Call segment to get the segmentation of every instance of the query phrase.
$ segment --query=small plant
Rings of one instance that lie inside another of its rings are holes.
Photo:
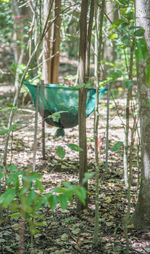
[[[43,206],[48,207],[54,211],[58,203],[62,209],[67,209],[69,202],[72,206],[73,200],[73,196],[80,200],[84,205],[86,197],[86,190],[82,186],[74,185],[68,182],[62,182],[63,187],[58,187],[54,188],[51,192],[45,194],[45,190],[41,180],[42,174],[37,173],[33,172],[29,169],[22,171],[18,171],[17,166],[11,165],[8,170],[8,174],[5,179],[5,188],[6,188],[5,192],[0,195],[0,205],[4,208],[9,208],[11,213],[12,218],[20,217],[27,221],[29,225],[32,234],[38,232],[38,226],[43,226],[42,222],[39,222],[44,220],[44,217],[41,215],[40,210]],[[4,181],[4,175],[0,167],[0,182]],[[89,176],[85,176],[85,182]],[[38,223],[34,220],[38,219]]]

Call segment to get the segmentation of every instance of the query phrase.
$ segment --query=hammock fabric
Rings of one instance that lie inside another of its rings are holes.
[[[48,124],[53,126],[60,127],[57,131],[56,136],[63,135],[64,133],[64,129],[67,128],[71,128],[77,125],[78,125],[78,100],[79,94],[78,96],[79,91],[75,90],[71,87],[62,86],[54,84],[50,84],[46,85],[39,85],[39,93],[38,106],[38,110],[40,114]],[[95,108],[96,96],[96,89],[92,88],[88,88],[87,91],[86,113],[86,117],[87,117],[93,112]],[[34,85],[24,81],[24,85],[28,88],[31,94],[33,101],[35,107],[36,105],[37,85]],[[100,89],[99,99],[101,99],[101,97],[105,92],[108,89],[104,88]],[[57,120],[55,118],[55,114],[59,112],[59,116]]]

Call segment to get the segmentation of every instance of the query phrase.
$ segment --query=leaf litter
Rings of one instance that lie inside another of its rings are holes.
[[[92,244],[93,238],[95,210],[95,184],[94,179],[89,181],[89,209],[79,213],[76,208],[76,200],[74,200],[72,207],[68,206],[67,210],[62,210],[58,205],[54,212],[46,208],[42,208],[40,212],[45,217],[44,225],[39,227],[39,232],[33,236],[33,245],[31,245],[31,236],[27,222],[25,224],[25,253],[31,253],[34,249],[34,253],[41,254],[66,254],[86,253],[98,254],[96,253],[110,254],[125,253],[126,247],[126,243],[123,224],[123,219],[127,210],[127,191],[124,186],[123,175],[123,150],[121,144],[124,135],[122,127],[120,123],[117,129],[117,134],[115,129],[117,116],[114,108],[111,109],[110,122],[110,135],[109,139],[110,147],[114,147],[109,153],[109,171],[105,172],[105,132],[106,110],[103,106],[100,117],[100,133],[103,141],[101,151],[100,159],[99,200],[99,246],[95,249]],[[78,145],[78,129],[74,128],[66,131],[66,136],[62,139],[54,139],[55,129],[46,127],[46,160],[42,160],[41,155],[41,131],[40,118],[38,132],[38,144],[36,166],[36,171],[43,174],[43,182],[46,190],[48,191],[57,186],[61,186],[61,181],[69,181],[73,184],[77,184],[79,167],[78,160],[78,153],[70,150],[68,143]],[[33,108],[31,105],[27,105],[28,111],[18,111],[15,117],[15,121],[20,125],[20,129],[15,131],[11,135],[8,157],[8,164],[14,164],[24,170],[32,166],[33,150],[33,144],[34,116],[32,112]],[[8,210],[4,210],[3,216],[0,220],[0,253],[4,254],[11,253],[19,253],[18,247],[19,245],[19,223],[17,219],[10,219],[10,214]],[[150,253],[150,236],[149,232],[146,233],[135,230],[132,224],[128,224],[128,237],[130,245],[129,253]],[[93,122],[93,115],[87,121],[88,155],[89,162],[88,167],[90,173],[95,172],[94,159]],[[138,187],[134,185],[131,189],[131,214],[133,213],[137,199]],[[62,146],[66,152],[64,159],[60,159],[56,154],[57,146]],[[6,113],[1,112],[1,120],[0,127],[6,126],[7,122]],[[2,159],[2,152],[4,148],[4,136],[0,136],[0,150],[1,152],[0,159]],[[122,112],[124,108],[124,100],[120,98],[119,105],[122,105]],[[116,142],[119,142],[119,151],[114,151]],[[102,104],[106,103],[105,98]],[[5,90],[2,95],[5,96]]]

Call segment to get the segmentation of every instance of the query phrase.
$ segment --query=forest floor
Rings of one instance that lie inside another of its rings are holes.
[[[127,198],[128,192],[124,185],[123,174],[123,146],[118,151],[112,152],[111,149],[116,142],[124,140],[125,107],[124,90],[120,89],[118,92],[118,96],[115,100],[111,96],[110,105],[109,151],[108,171],[105,170],[105,148],[106,126],[106,95],[103,96],[100,105],[100,113],[99,134],[102,138],[102,143],[99,156],[100,160],[99,171],[100,175],[99,184],[99,211],[100,215],[99,224],[99,245],[96,249],[92,245],[94,228],[95,208],[95,179],[89,180],[89,208],[80,213],[76,210],[76,202],[74,201],[73,206],[68,206],[68,209],[63,210],[58,206],[53,212],[46,208],[41,208],[41,213],[45,218],[44,226],[40,226],[40,231],[32,237],[33,244],[31,248],[31,236],[27,224],[25,228],[25,253],[31,253],[34,248],[34,253],[41,254],[74,254],[78,253],[87,254],[98,254],[96,253],[108,254],[127,253],[127,237],[129,246],[129,253],[150,253],[150,232],[137,231],[131,223],[125,226],[124,219],[127,213],[128,205]],[[43,182],[46,190],[49,190],[57,186],[61,186],[61,181],[68,181],[74,184],[78,184],[79,167],[78,154],[70,150],[67,145],[69,143],[78,144],[78,127],[66,130],[64,138],[55,138],[55,128],[50,128],[46,125],[46,160],[42,160],[41,147],[41,119],[39,116],[38,127],[38,136],[36,166],[36,171],[43,174]],[[20,101],[20,106],[15,115],[13,123],[17,124],[18,128],[10,137],[7,163],[17,165],[18,169],[25,170],[32,167],[33,153],[34,127],[34,116],[35,114],[32,102],[24,106]],[[0,253],[4,254],[11,253],[20,253],[18,249],[19,239],[19,225],[17,219],[11,220],[7,210],[4,210],[4,216],[0,222]],[[87,120],[88,168],[89,172],[95,172],[94,157],[93,122],[94,118],[93,113]],[[0,109],[4,108],[13,101],[13,86],[7,83],[0,83]],[[137,176],[137,159],[135,150],[132,157],[134,173],[134,183],[131,187],[131,214],[133,213],[137,199],[139,187]],[[0,110],[0,129],[3,129],[7,124],[9,114]],[[66,157],[62,160],[57,156],[56,152],[57,146],[63,146],[66,151]],[[0,161],[2,161],[5,142],[5,136],[0,134]]]

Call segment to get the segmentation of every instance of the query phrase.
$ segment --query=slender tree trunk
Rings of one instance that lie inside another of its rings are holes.
[[[50,35],[51,30],[50,27],[48,28],[43,40],[43,76],[44,84],[52,83],[51,82],[51,57],[50,59],[51,54],[51,50]],[[44,0],[44,21],[48,20],[47,19],[47,17],[50,21],[50,8],[51,0]]]
[[[83,151],[79,153],[79,184],[82,185],[82,180],[83,182],[84,175],[87,171],[87,151],[86,130],[86,105],[87,93],[87,89],[83,88],[82,87],[79,91],[79,111],[78,115],[79,125],[79,145],[83,150]],[[86,67],[86,56],[87,36],[87,21],[88,5],[88,1],[86,0],[82,0],[81,8],[80,25],[80,38],[79,59],[79,83],[85,83]],[[83,208],[83,207],[80,203],[78,206],[78,210],[84,209]],[[87,183],[83,185],[87,190],[88,188],[88,183]],[[85,207],[87,207],[87,201],[86,199],[86,203]]]
[[[101,9],[100,11],[99,7],[97,11],[97,7],[99,6],[96,6],[95,20],[96,26],[96,36],[95,36],[97,44],[95,53],[97,57],[96,67],[97,71],[96,76],[96,105],[95,112],[94,131],[95,151],[95,161],[96,175],[95,180],[96,178],[96,191],[95,210],[95,220],[94,231],[93,244],[98,247],[99,241],[99,196],[99,165],[98,146],[97,148],[98,140],[98,134],[99,114],[99,88],[100,74],[99,76],[100,70],[101,57],[102,41],[102,33],[103,23],[105,4],[105,0],[102,0],[101,3]]]
[[[90,73],[90,56],[91,42],[92,30],[93,22],[94,14],[95,4],[95,0],[91,0],[90,7],[89,21],[88,28],[87,40],[86,55],[86,81],[90,80],[89,79]]]
[[[60,35],[61,17],[61,0],[55,0],[54,3],[54,17],[56,18],[54,23],[53,38],[53,43],[52,60],[51,69],[52,67],[51,74],[51,82],[57,84],[58,82],[59,67],[60,49]]]
[[[135,226],[141,228],[150,228],[150,171],[150,137],[149,133],[150,127],[150,111],[149,107],[150,95],[150,87],[146,84],[145,69],[146,64],[144,59],[143,61],[137,64],[137,70],[138,86],[139,98],[140,116],[141,138],[142,160],[142,177],[139,196],[133,219]],[[136,25],[145,28],[145,34],[144,34],[148,49],[148,57],[150,57],[150,18],[149,20],[150,14],[150,1],[144,0],[136,0]]]
[[[53,14],[54,22],[52,26],[48,28],[44,38],[43,45],[43,51],[44,49],[43,56],[43,76],[44,82],[45,84],[50,83],[58,83],[59,66],[60,50],[60,37],[61,17],[61,0],[44,0],[44,17],[46,20],[48,16],[49,21],[50,23],[52,16],[52,12],[50,16],[50,14],[52,5],[53,5]]]

